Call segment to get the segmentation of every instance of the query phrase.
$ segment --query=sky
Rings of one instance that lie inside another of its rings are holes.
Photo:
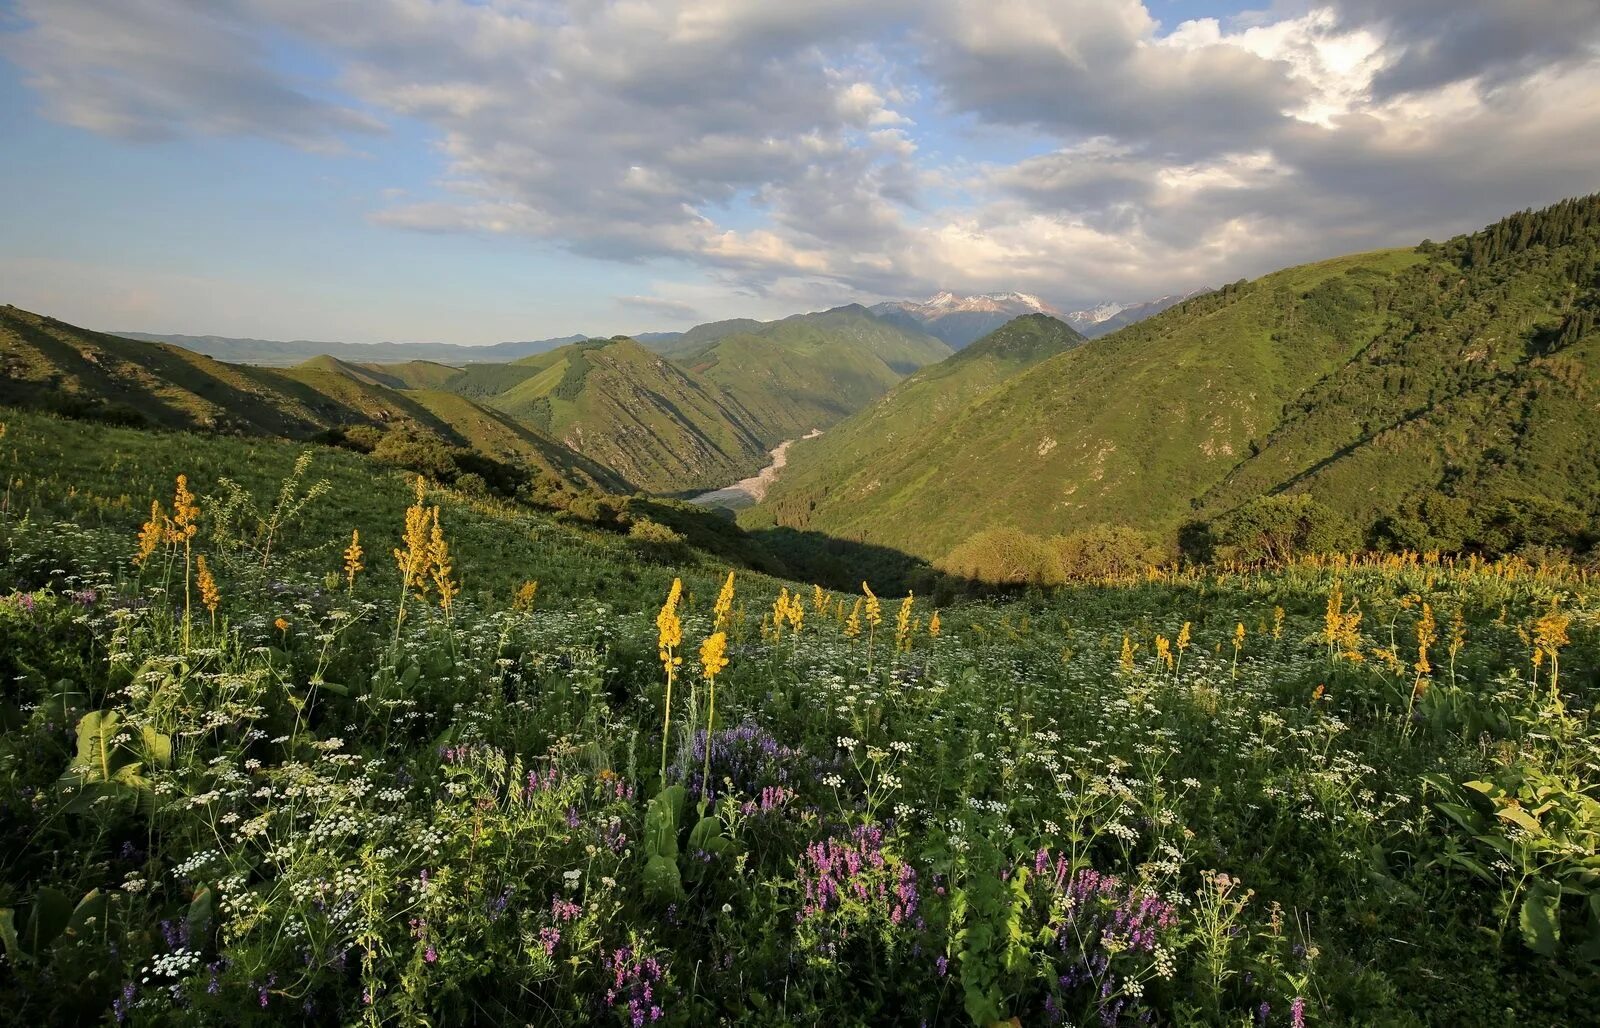
[[[0,0],[0,300],[101,330],[336,340],[464,343],[674,329],[729,316],[774,317],[846,303],[954,292],[1027,291],[1069,310],[1107,300],[1134,301],[1245,278],[1304,261],[1471,231],[1512,211],[1600,190],[1600,4],[1595,0],[1144,0],[229,0]]]

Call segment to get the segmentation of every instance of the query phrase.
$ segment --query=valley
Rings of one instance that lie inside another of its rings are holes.
[[[772,461],[754,476],[743,479],[733,484],[692,497],[687,501],[693,504],[737,510],[760,503],[764,498],[767,491],[787,464],[787,456],[790,446],[798,440],[791,439],[784,441],[768,453]],[[813,439],[823,434],[820,429],[814,429],[800,439]]]

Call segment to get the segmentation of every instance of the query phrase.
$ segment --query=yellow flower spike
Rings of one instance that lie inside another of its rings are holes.
[[[350,543],[344,552],[344,568],[348,591],[353,591],[353,585],[356,575],[365,568],[362,559],[365,553],[360,545],[358,530],[353,530]]]
[[[854,605],[845,622],[844,631],[845,638],[855,638],[859,636],[861,631],[861,615],[864,598],[858,597],[855,601]]]
[[[790,606],[788,589],[783,587],[773,605],[772,612],[774,634],[775,638],[781,637],[782,629],[789,616]]]
[[[874,629],[882,624],[881,604],[867,583],[863,580],[862,587],[866,603],[865,615],[868,626]]]
[[[1273,619],[1272,636],[1274,640],[1281,640],[1284,626],[1285,616],[1284,608],[1280,606],[1275,606],[1273,610]]]
[[[700,661],[703,674],[707,681],[709,694],[707,724],[704,749],[704,762],[702,774],[702,801],[709,797],[710,765],[715,718],[716,677],[727,665],[726,648],[727,638],[725,632],[718,630],[705,639],[700,649]]]
[[[1134,668],[1134,646],[1129,636],[1125,634],[1119,659],[1119,666],[1122,672],[1131,673]]]
[[[1429,659],[1429,649],[1437,637],[1436,623],[1431,606],[1424,601],[1420,617],[1416,624],[1415,633],[1418,646],[1418,657],[1413,666],[1419,677],[1428,674],[1432,669]]]
[[[682,594],[682,582],[675,577],[668,596],[657,617],[658,637],[658,650],[666,675],[660,769],[661,785],[665,788],[665,773],[667,758],[667,744],[670,721],[672,690],[676,669],[683,660],[676,652],[682,642],[682,625],[676,610]]]
[[[939,611],[937,609],[933,612],[928,624],[928,635],[932,638],[937,638],[940,636],[942,629]]]
[[[206,557],[202,554],[197,557],[196,565],[197,569],[197,583],[203,604],[208,610],[212,616],[214,625],[216,611],[220,603],[220,591],[207,562]]]
[[[1331,649],[1339,642],[1343,618],[1343,603],[1342,582],[1335,581],[1329,593],[1325,610],[1323,639]]]
[[[1570,642],[1567,630],[1572,618],[1560,612],[1553,601],[1550,611],[1535,622],[1533,637],[1535,668],[1539,666],[1541,657],[1548,658],[1551,669],[1551,686],[1552,694],[1558,687],[1560,648]]]
[[[423,504],[426,486],[422,477],[416,479],[416,502],[405,511],[404,547],[394,549],[393,554],[402,578],[402,609],[405,593],[414,590],[420,599],[426,598],[430,568],[430,512]]]
[[[1175,669],[1175,664],[1170,641],[1164,635],[1156,635],[1155,644],[1158,661],[1170,670]]]
[[[675,667],[681,665],[681,657],[674,656],[674,651],[682,644],[682,628],[677,609],[682,593],[681,579],[675,578],[666,601],[657,616],[659,657],[670,672]]]
[[[200,512],[195,496],[188,488],[187,475],[177,475],[173,505],[172,524],[175,530],[175,541],[194,538],[198,529],[197,522]]]
[[[897,613],[896,630],[896,644],[898,650],[909,651],[911,642],[910,633],[910,622],[913,609],[914,597],[909,590],[907,595],[902,602]]]
[[[699,657],[703,676],[708,679],[713,679],[729,664],[726,655],[727,638],[725,632],[717,631],[705,639],[701,645]]]
[[[163,541],[165,537],[164,524],[166,520],[159,501],[151,500],[150,519],[141,527],[138,538],[138,551],[133,564],[142,568]]]
[[[815,613],[821,615],[827,611],[829,604],[827,595],[823,588],[819,585],[813,584],[813,591],[812,608]]]
[[[538,590],[538,582],[534,580],[527,580],[522,583],[513,598],[513,609],[526,612],[533,610]]]
[[[439,507],[433,507],[432,513],[431,535],[428,550],[428,559],[431,581],[439,594],[441,607],[448,615],[451,609],[453,598],[460,593],[460,586],[451,579],[452,569],[449,556],[448,545],[443,534],[439,519]]]
[[[735,572],[730,571],[720,591],[714,606],[714,628],[720,631],[725,631],[730,625],[735,595]]]
[[[806,611],[798,593],[788,597],[787,612],[787,620],[797,634],[803,630]]]

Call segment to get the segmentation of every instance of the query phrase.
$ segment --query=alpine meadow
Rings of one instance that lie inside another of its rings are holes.
[[[765,5],[754,0],[376,0],[368,5],[0,0],[0,122],[19,143],[0,183],[0,719],[0,1023],[23,1025],[698,1026],[1558,1026],[1595,1024],[1600,1005],[1600,187],[1600,26],[1589,0],[1163,4],[1122,0]]]

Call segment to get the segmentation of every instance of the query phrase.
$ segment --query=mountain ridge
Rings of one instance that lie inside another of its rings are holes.
[[[1174,537],[1188,523],[1221,524],[1262,498],[1304,496],[1348,528],[1347,539],[1424,547],[1502,549],[1543,538],[1581,541],[1600,517],[1600,499],[1587,486],[1600,479],[1600,333],[1600,196],[1517,215],[1446,244],[1350,255],[1284,270],[1187,299],[1157,315],[1032,366],[961,412],[935,436],[879,441],[864,472],[834,475],[806,466],[817,447],[795,447],[789,470],[769,494],[770,516],[780,525],[884,545],[935,559],[981,530],[1006,526],[1041,536],[1119,524]],[[1447,508],[1458,523],[1450,528],[1435,514]]]

